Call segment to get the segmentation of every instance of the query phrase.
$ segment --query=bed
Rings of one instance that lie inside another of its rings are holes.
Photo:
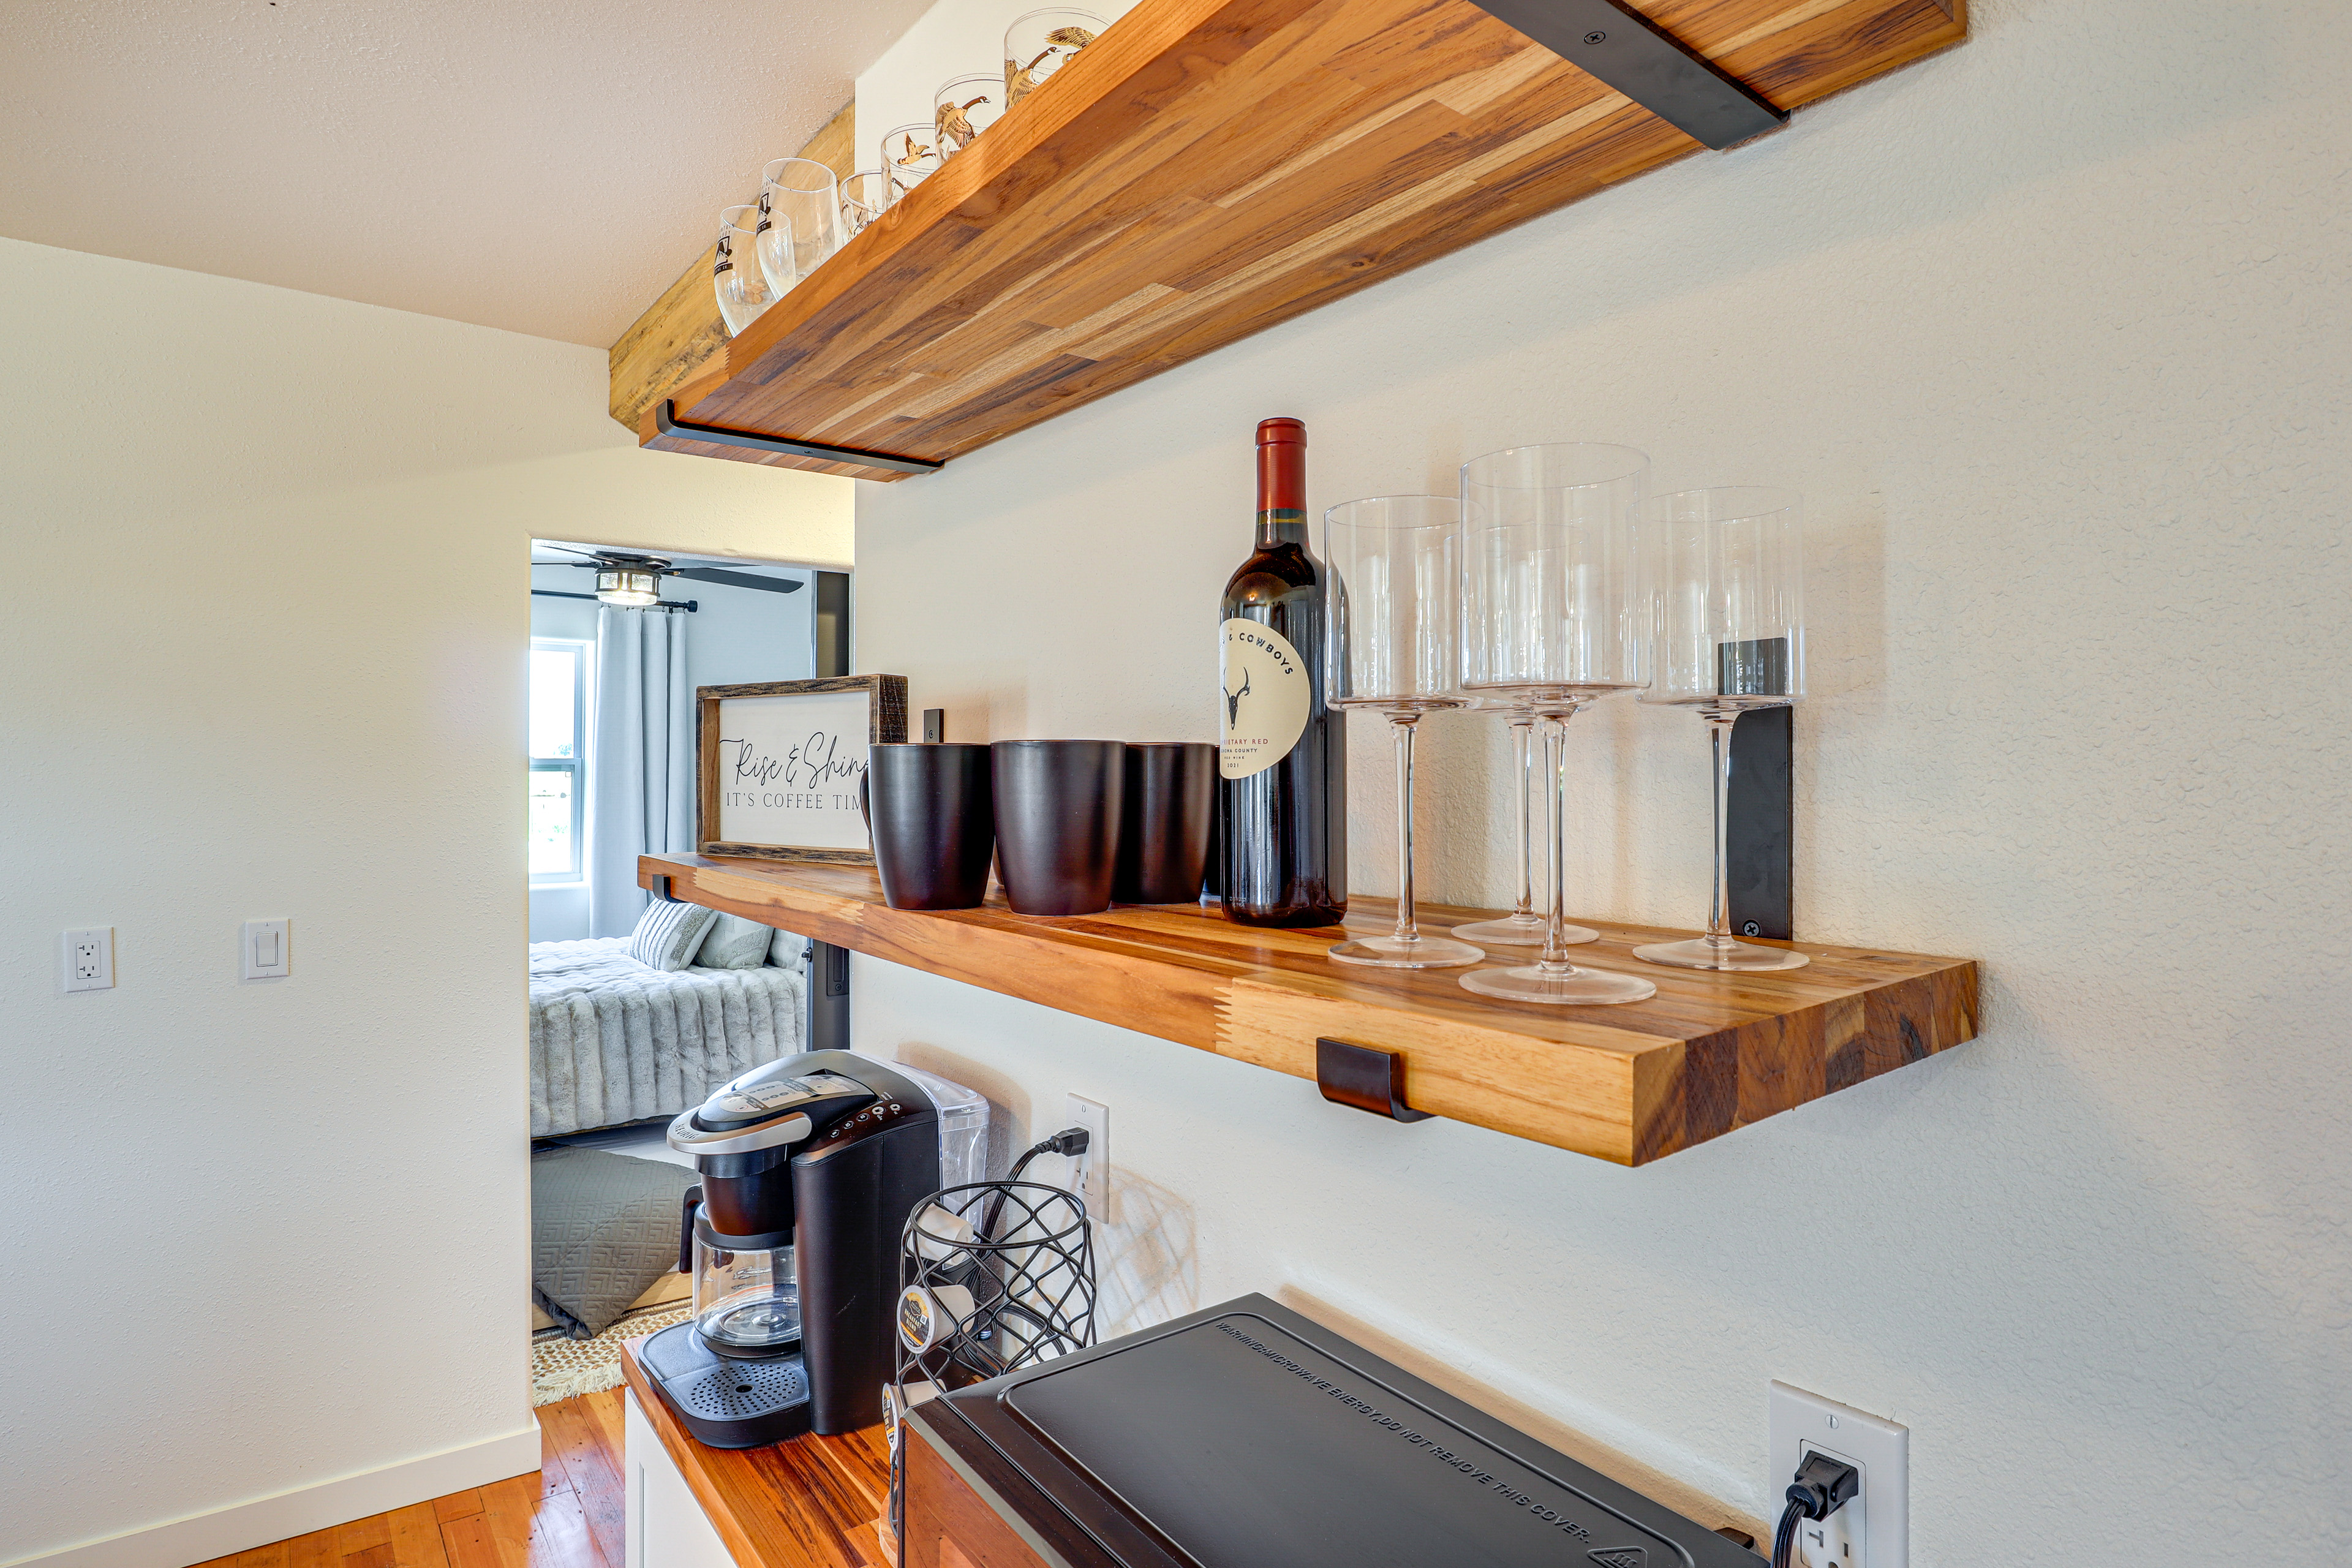
[[[805,1026],[805,957],[790,966],[657,970],[631,957],[629,937],[530,943],[529,966],[530,1136],[544,1138],[677,1113],[700,1102],[715,1087],[753,1067],[802,1050]]]

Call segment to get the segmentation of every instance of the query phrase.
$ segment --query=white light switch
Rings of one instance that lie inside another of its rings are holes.
[[[115,984],[112,962],[113,928],[88,928],[62,932],[60,954],[62,988],[68,993],[112,988]]]
[[[282,919],[248,921],[242,927],[242,978],[248,979],[288,977],[290,973],[290,956],[289,949],[289,921]]]

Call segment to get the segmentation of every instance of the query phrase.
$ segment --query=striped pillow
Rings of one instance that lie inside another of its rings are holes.
[[[693,903],[650,901],[630,937],[629,953],[637,961],[657,970],[673,972],[687,969],[719,911]]]

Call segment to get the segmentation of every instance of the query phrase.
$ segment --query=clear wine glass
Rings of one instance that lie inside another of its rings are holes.
[[[1075,7],[1059,6],[1033,10],[1014,19],[1004,35],[1003,108],[1009,110],[1061,68],[1102,32],[1108,23],[1094,13]]]
[[[1531,827],[1534,763],[1532,735],[1539,715],[1507,696],[1473,697],[1469,705],[1475,710],[1499,711],[1509,730],[1512,742],[1519,880],[1514,912],[1501,919],[1474,922],[1452,928],[1457,937],[1491,945],[1542,945],[1549,922],[1534,910],[1533,874],[1535,853]],[[1577,940],[1595,940],[1598,933],[1591,934]],[[1581,932],[1587,928],[1574,927],[1568,929]]]
[[[937,132],[931,124],[911,123],[892,128],[880,138],[880,160],[890,187],[890,202],[894,204],[940,165]]]
[[[1395,926],[1391,935],[1352,939],[1327,950],[1330,959],[1348,963],[1412,969],[1474,964],[1485,956],[1481,949],[1461,941],[1419,932],[1416,920],[1412,836],[1413,737],[1424,714],[1465,705],[1458,688],[1459,503],[1450,497],[1391,496],[1347,501],[1326,510],[1324,559],[1331,574],[1326,674],[1329,704],[1381,711],[1390,722],[1397,747],[1400,881]]]
[[[1650,606],[1652,679],[1641,700],[1692,709],[1708,723],[1714,759],[1714,884],[1706,936],[1635,948],[1634,956],[1654,963],[1704,970],[1748,972],[1794,969],[1809,963],[1801,952],[1738,942],[1728,932],[1726,830],[1733,726],[1745,710],[1793,704],[1802,696],[1801,507],[1798,492],[1778,488],[1744,486],[1685,490],[1650,499],[1644,509],[1646,596]]]
[[[935,145],[941,159],[951,157],[995,122],[1003,110],[1004,80],[997,76],[984,73],[957,77],[941,85],[934,94]]]
[[[769,272],[771,285],[779,297],[809,276],[844,243],[837,178],[830,166],[815,160],[796,157],[773,160],[763,167],[761,206],[766,230],[759,254],[761,267]]]
[[[1566,723],[1581,707],[1642,685],[1637,530],[1649,459],[1633,448],[1598,443],[1558,443],[1506,449],[1475,458],[1462,468],[1462,531],[1465,588],[1464,689],[1507,712],[1525,711],[1543,721],[1548,904],[1543,942],[1537,963],[1467,973],[1461,984],[1483,995],[1559,1005],[1633,1003],[1654,994],[1655,984],[1636,976],[1573,965],[1566,949],[1599,935],[1564,919],[1564,778]]]
[[[755,204],[746,204],[722,208],[714,262],[714,291],[730,337],[740,332],[774,302],[777,296],[756,260],[756,236],[754,226],[759,210]]]

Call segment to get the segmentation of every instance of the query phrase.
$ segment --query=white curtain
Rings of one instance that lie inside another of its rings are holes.
[[[695,768],[694,709],[687,677],[685,613],[601,606],[598,624],[594,720],[589,762],[588,830],[590,935],[599,937],[629,935],[649,896],[636,885],[636,860],[641,854],[693,848]]]

